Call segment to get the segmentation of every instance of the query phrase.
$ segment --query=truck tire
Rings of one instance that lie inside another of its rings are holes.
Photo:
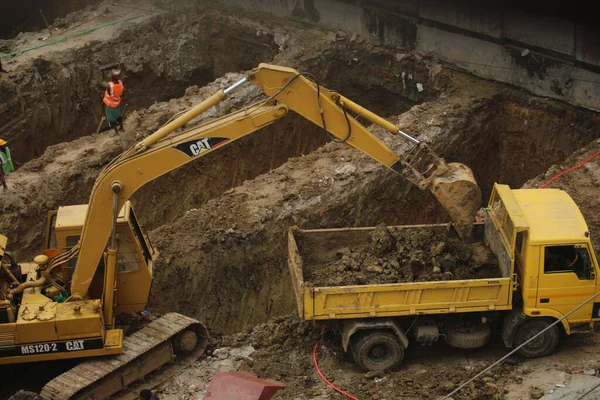
[[[360,368],[366,371],[385,371],[395,369],[400,366],[404,356],[404,348],[397,337],[393,332],[386,330],[373,330],[358,334],[353,340],[351,346],[351,350],[354,361]]]
[[[474,323],[462,322],[464,323],[448,324],[446,328],[446,342],[451,346],[462,349],[473,349],[481,347],[487,344],[491,335],[491,327],[487,324],[480,322]]]
[[[560,332],[557,325],[554,326],[535,339],[531,342],[519,349],[519,353],[525,357],[530,358],[537,358],[546,356],[550,354],[554,351],[558,344],[560,336]],[[513,345],[517,347],[546,328],[553,322],[546,319],[537,319],[533,318],[522,323],[517,329],[514,339]]]

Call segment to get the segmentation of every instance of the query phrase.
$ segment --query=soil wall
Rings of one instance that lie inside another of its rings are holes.
[[[205,15],[195,16],[167,14],[152,18],[148,23],[129,26],[116,38],[103,42],[92,42],[80,49],[55,53],[50,57],[39,57],[0,81],[0,117],[3,139],[10,141],[15,159],[25,161],[41,156],[48,145],[76,139],[94,132],[104,112],[102,101],[103,91],[96,86],[101,76],[99,66],[119,62],[123,71],[126,90],[123,102],[127,112],[183,95],[186,88],[193,85],[205,85],[228,72],[246,70],[266,60],[271,60],[278,50],[271,35],[256,36],[256,28],[233,21],[226,21],[217,15]]]
[[[597,24],[587,14],[585,8],[571,7],[563,2],[538,6],[534,3],[487,3],[465,0],[379,0],[373,1],[341,0],[219,0],[223,4],[236,6],[250,12],[270,13],[279,17],[302,21],[310,25],[342,30],[359,35],[368,41],[398,49],[412,50],[431,55],[462,68],[478,76],[515,85],[538,95],[560,99],[574,105],[599,110],[600,102],[595,94],[600,72],[600,47],[597,43],[598,31]]]
[[[5,227],[13,251],[22,260],[33,256],[42,250],[42,238],[47,212],[63,205],[87,203],[94,180],[101,168],[121,151],[159,128],[177,113],[188,109],[219,90],[229,86],[241,78],[242,74],[230,74],[202,88],[193,85],[187,89],[184,97],[153,105],[147,109],[132,112],[125,120],[127,131],[118,138],[107,132],[52,146],[40,158],[33,160],[9,176],[8,183],[11,190],[0,198],[0,206],[4,210],[0,217],[0,225]],[[329,141],[323,131],[291,112],[285,120],[231,144],[209,159],[202,158],[160,178],[141,189],[133,198],[140,219],[147,229],[153,229],[181,217],[188,209],[197,208],[226,191],[277,167],[289,158],[307,154]],[[330,88],[335,88],[366,107],[387,114],[401,113],[413,105],[438,97],[439,91],[450,84],[448,79],[430,78],[430,70],[421,62],[407,55],[399,62],[396,57],[397,53],[347,41],[321,41],[309,50],[301,47],[303,43],[316,40],[314,31],[288,37],[288,47],[274,57],[273,63],[295,66],[302,71],[315,71],[315,75]],[[207,112],[188,126],[229,113],[261,98],[259,91],[248,85],[232,94],[229,99]],[[417,90],[417,82],[423,85],[423,91]],[[402,72],[413,77],[402,79]],[[54,139],[61,141],[67,139],[61,136]],[[345,75],[338,74],[342,67]]]
[[[22,32],[46,29],[46,25],[42,16],[38,10],[42,11],[48,23],[52,24],[57,18],[66,16],[67,14],[84,8],[90,6],[95,6],[101,2],[101,0],[25,0],[21,1],[5,1],[0,4],[0,38],[5,39],[13,37]]]

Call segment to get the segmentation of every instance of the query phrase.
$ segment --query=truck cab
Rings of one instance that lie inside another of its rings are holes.
[[[576,310],[584,301],[599,293],[598,278],[600,272],[597,258],[592,245],[588,228],[584,218],[576,204],[565,191],[554,189],[532,189],[510,190],[506,185],[496,185],[489,204],[488,213],[492,220],[498,227],[502,238],[510,248],[514,249],[516,282],[515,291],[520,291],[516,301],[525,316],[534,318],[559,319],[565,316],[561,324],[567,334],[576,326],[591,325],[600,320],[600,299],[590,301]]]
[[[129,200],[121,209],[117,221],[117,237],[118,249],[117,268],[116,307],[116,313],[144,311],[152,282],[154,250],[150,241],[143,231]],[[79,242],[88,206],[84,205],[62,206],[58,210],[49,213],[46,234],[46,244],[48,249],[57,249],[60,254],[66,253]],[[99,300],[102,296],[104,276],[104,258],[99,264],[90,287],[89,297]],[[66,280],[71,278],[76,265],[78,257],[74,256],[62,270]]]

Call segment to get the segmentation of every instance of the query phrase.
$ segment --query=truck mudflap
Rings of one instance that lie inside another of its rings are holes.
[[[183,347],[185,351],[183,356],[184,362],[194,362],[204,351],[208,341],[208,334],[206,328],[199,321],[177,313],[169,313],[154,321],[144,328],[125,338],[123,345],[124,353],[114,356],[89,359],[57,377],[45,385],[40,394],[42,398],[47,400],[90,399],[99,400],[108,398],[142,377],[175,359],[175,353],[178,348]],[[196,338],[195,343],[193,336],[189,332],[195,333]]]

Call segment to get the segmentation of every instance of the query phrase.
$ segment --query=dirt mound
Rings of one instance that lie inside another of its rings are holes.
[[[320,342],[317,354],[320,367],[325,376],[340,388],[361,399],[431,399],[445,395],[487,364],[475,361],[466,369],[460,360],[451,358],[442,363],[436,363],[434,371],[430,362],[420,364],[422,357],[417,354],[424,350],[419,346],[408,349],[406,364],[399,372],[372,374],[359,371],[349,358],[344,355],[338,336],[313,326],[313,323],[298,321],[296,314],[274,319],[268,323],[245,329],[240,333],[223,337],[220,346],[234,347],[250,345],[256,350],[251,356],[251,371],[259,375],[285,383],[288,387],[279,393],[277,399],[328,399],[334,391],[325,385],[317,374],[312,358],[315,343]],[[500,382],[512,382],[516,373],[513,363],[506,363],[498,367],[460,392],[454,399],[478,399],[499,400],[504,398],[504,385]],[[431,374],[435,374],[435,379],[431,379]]]
[[[593,159],[593,160],[553,181],[547,187],[565,190],[573,199],[580,209],[587,222],[590,232],[590,236],[596,252],[600,251],[600,215],[598,211],[599,204],[598,193],[600,185],[600,155]],[[541,186],[560,173],[572,167],[579,165],[600,151],[600,139],[597,139],[587,145],[574,153],[559,164],[552,166],[548,171],[525,183],[524,188],[535,188]]]
[[[459,239],[446,234],[418,228],[400,229],[379,225],[369,236],[369,242],[357,249],[343,248],[337,251],[338,260],[328,263],[311,264],[305,270],[304,280],[316,286],[334,286],[378,284],[408,282],[490,278],[502,276],[492,252],[482,243],[467,244]]]
[[[48,146],[86,136],[95,131],[104,112],[102,101],[103,90],[99,89],[97,83],[102,77],[99,67],[111,63],[120,63],[126,89],[123,100],[124,109],[128,112],[183,95],[187,87],[195,85],[204,86],[226,73],[247,70],[264,61],[272,60],[279,50],[271,34],[255,35],[260,25],[242,17],[230,18],[215,10],[205,10],[192,14],[175,12],[145,15],[139,19],[117,25],[18,56],[3,64],[10,72],[9,78],[0,77],[1,98],[0,119],[4,121],[3,138],[10,141],[14,158],[23,162],[41,156]],[[70,22],[75,27],[70,34],[118,20],[124,11],[131,16],[132,10],[126,10],[106,1],[104,5],[80,18],[79,23],[87,22],[90,26]],[[5,41],[9,46],[20,49],[39,45],[39,33],[26,35],[31,40]],[[57,31],[53,38],[59,39],[68,35]],[[93,22],[82,21],[91,16]]]
[[[0,206],[5,212],[0,216],[0,229],[9,235],[9,243],[21,261],[40,252],[47,211],[62,205],[86,203],[94,180],[101,168],[125,147],[155,131],[177,113],[186,110],[217,91],[230,85],[243,75],[227,74],[205,87],[191,86],[186,89],[184,97],[167,102],[154,104],[146,110],[128,111],[125,122],[126,132],[117,139],[106,133],[51,147],[45,154],[11,175],[8,180],[11,191],[2,195]],[[140,219],[147,229],[152,229],[180,217],[189,209],[197,208],[231,188],[281,165],[291,156],[306,154],[324,144],[328,139],[319,128],[298,116],[292,114],[279,123],[233,143],[210,159],[200,159],[147,185],[134,195],[133,201],[138,208]],[[320,31],[306,31],[289,24],[284,28],[271,21],[270,28],[244,20],[237,23],[263,38],[277,34],[280,52],[273,62],[296,67],[300,70],[317,71],[320,79],[333,82],[335,88],[344,91],[345,87],[357,95],[356,100],[368,106],[376,105],[383,93],[397,92],[399,96],[388,109],[403,110],[412,103],[437,96],[437,91],[427,83],[428,69],[411,57],[406,57],[401,64],[388,65],[393,54],[354,43],[323,40],[324,33]],[[247,85],[232,93],[230,98],[187,125],[188,128],[204,120],[221,116],[260,98],[253,86]],[[391,70],[407,69],[426,84],[424,92],[418,92],[408,83],[405,88],[402,81],[392,81],[385,75],[374,77],[365,83],[364,77],[375,63]],[[145,33],[131,38],[131,46],[146,39],[154,45],[157,41],[145,25],[130,28]],[[131,71],[145,72],[144,64],[134,64],[132,58],[128,58],[135,66],[128,73],[128,91],[142,91],[143,87],[131,80]],[[197,20],[181,19],[171,16],[164,20],[173,22],[173,29],[182,28],[187,23],[199,24]],[[215,65],[215,72],[238,67],[223,60]],[[187,73],[179,67],[171,72],[185,81]],[[347,72],[343,81],[336,72],[344,64]],[[43,124],[35,115],[26,115],[25,120]],[[67,58],[75,54],[57,52],[54,57]],[[13,153],[20,148],[18,142],[10,142]],[[168,67],[153,64],[152,70],[162,71]],[[215,21],[226,22],[218,12]],[[369,90],[358,90],[359,85],[367,85]],[[152,98],[152,93],[145,92],[143,98]],[[71,108],[60,105],[61,111]],[[212,34],[219,36],[223,33],[219,31]],[[38,128],[38,134],[47,138]]]

